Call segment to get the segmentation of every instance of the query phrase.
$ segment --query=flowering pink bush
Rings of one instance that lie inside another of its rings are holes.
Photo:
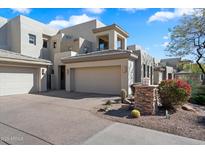
[[[159,94],[162,105],[167,109],[174,109],[178,106],[180,106],[187,102],[191,94],[191,87],[186,81],[180,80],[163,80],[159,85]]]

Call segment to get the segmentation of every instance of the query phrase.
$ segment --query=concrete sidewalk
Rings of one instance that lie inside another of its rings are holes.
[[[157,131],[153,130],[125,124],[117,123],[110,125],[103,130],[99,132],[84,142],[84,144],[99,145],[122,145],[120,144],[127,145],[165,145],[169,144],[174,145],[192,145],[197,144],[195,145],[201,144],[205,144],[205,142],[203,141],[193,139],[179,136],[162,132]]]

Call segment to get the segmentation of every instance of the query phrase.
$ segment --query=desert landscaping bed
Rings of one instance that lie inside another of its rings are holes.
[[[113,121],[129,124],[138,126],[152,129],[165,132],[182,136],[196,139],[205,141],[205,107],[200,106],[192,104],[187,104],[193,107],[196,111],[194,112],[190,111],[186,111],[182,109],[179,109],[176,113],[172,114],[171,114],[169,119],[166,118],[164,111],[158,111],[160,112],[156,115],[142,116],[138,118],[132,118],[130,114],[131,111],[126,108],[122,108],[123,104],[119,103],[117,103],[109,106],[109,110],[107,111],[101,111],[102,108],[105,108],[105,105],[101,105],[96,108],[95,108],[94,112],[99,116]]]

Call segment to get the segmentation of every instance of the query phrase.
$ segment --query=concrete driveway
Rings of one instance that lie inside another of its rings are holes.
[[[100,104],[105,102],[109,99],[115,98],[111,96],[77,93],[67,93],[64,91],[52,91],[37,95],[33,94],[15,95],[0,97],[0,144],[204,144],[205,142],[200,141],[177,136],[148,129],[112,122],[98,117],[89,111]]]
[[[40,95],[30,94],[6,96],[0,97],[0,131],[1,143],[10,144],[81,144],[87,139],[96,133],[108,126],[112,124],[112,122],[104,119],[99,118],[88,111],[99,104],[104,102],[110,98],[109,96],[97,95],[92,94],[74,93],[67,93],[64,91],[52,91],[50,92],[43,93]]]

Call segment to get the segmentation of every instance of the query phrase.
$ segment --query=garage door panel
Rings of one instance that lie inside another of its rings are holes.
[[[21,94],[25,93],[36,92],[37,90],[37,69],[28,68],[16,67],[8,67],[0,66],[0,95],[4,95]]]
[[[118,94],[120,93],[121,85],[121,74],[120,76],[121,71],[120,66],[113,66],[111,67],[99,67],[83,68],[79,68],[75,69],[74,79],[75,91],[80,92],[96,93],[109,94]]]

